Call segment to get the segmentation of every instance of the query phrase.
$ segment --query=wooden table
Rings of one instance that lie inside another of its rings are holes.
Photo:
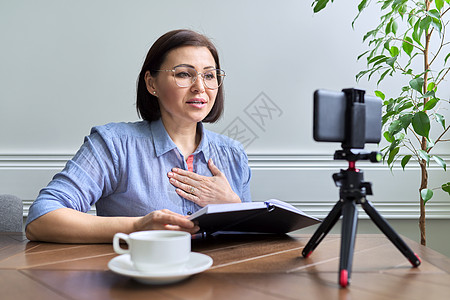
[[[328,235],[308,259],[301,257],[301,250],[309,239],[310,235],[270,236],[223,236],[205,240],[194,240],[192,246],[193,251],[205,253],[214,259],[213,266],[208,270],[175,284],[162,286],[144,285],[130,278],[108,271],[107,263],[116,256],[110,244],[76,245],[29,242],[22,233],[0,233],[0,299],[7,299],[162,299],[259,299],[422,299],[448,299],[450,292],[450,259],[430,249],[406,239],[407,244],[422,258],[422,265],[418,268],[411,268],[410,264],[394,246],[382,235],[357,235],[351,284],[347,289],[339,288],[337,271],[339,262],[340,235]]]

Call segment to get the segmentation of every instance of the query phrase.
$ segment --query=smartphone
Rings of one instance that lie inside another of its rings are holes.
[[[330,142],[344,142],[345,133],[347,102],[346,96],[344,92],[340,92],[324,90],[316,90],[314,93],[313,138],[317,141]],[[364,95],[365,115],[365,143],[379,143],[381,139],[382,107],[382,102],[380,98],[373,96]]]

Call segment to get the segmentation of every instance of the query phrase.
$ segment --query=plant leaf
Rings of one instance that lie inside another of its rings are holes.
[[[394,120],[390,125],[388,129],[389,134],[393,136],[397,133],[401,131],[403,129],[402,122],[399,120]]]
[[[363,42],[369,37],[371,36],[375,37],[376,35],[379,30],[377,29],[373,30],[372,30],[368,32],[367,32],[363,38]]]
[[[391,165],[395,157],[398,153],[400,149],[401,148],[397,147],[393,149],[389,152],[389,156],[387,162],[388,165]]]
[[[394,32],[394,35],[397,33],[398,25],[396,21],[394,20],[393,19],[391,26],[391,30],[393,34]]]
[[[384,1],[384,3],[381,9],[382,10],[383,10],[389,6],[393,1],[394,0],[390,0],[388,1]]]
[[[384,138],[385,136],[386,142],[387,140],[390,144],[391,143],[396,139],[387,131],[386,130],[383,134]]]
[[[430,157],[429,154],[425,151],[420,149],[419,148],[418,153],[420,157],[421,158],[427,162],[428,165]]]
[[[378,90],[376,90],[375,93],[375,95],[383,100],[385,100],[385,94],[382,92]]]
[[[420,111],[416,113],[412,119],[412,123],[414,131],[418,134],[427,138],[428,140],[428,137],[430,129],[430,123],[428,115],[424,112]]]
[[[398,48],[399,47],[393,46],[389,49],[389,51],[392,57],[394,57],[398,56],[400,52]]]
[[[373,62],[373,64],[372,68],[380,64],[381,64],[389,59],[388,57],[384,56],[384,57],[378,60]]]
[[[396,62],[397,58],[397,56],[393,56],[395,57],[388,58],[386,61],[386,65],[387,64],[393,68],[394,70],[394,63]],[[390,71],[389,69],[388,71]]]
[[[412,13],[414,10],[412,11],[411,12],[408,17],[408,24],[412,27],[414,27],[414,23],[416,22],[416,18],[414,14]]]
[[[421,19],[417,20],[414,26],[414,29],[412,35],[413,40],[417,42],[419,45],[423,47],[420,40],[421,40],[424,30],[420,28],[420,20]]]
[[[446,64],[448,59],[450,58],[450,53],[448,54],[447,55],[444,60],[444,64]]]
[[[372,68],[369,73],[368,77],[368,81],[370,81],[372,75],[380,69],[383,67],[381,66],[377,66],[376,68]]]
[[[395,148],[400,144],[400,140],[394,140],[389,147],[389,151],[395,150],[393,149]]]
[[[367,74],[370,70],[365,70],[361,71],[355,76],[357,81],[359,81],[363,76]]]
[[[433,18],[435,18],[440,19],[441,17],[440,12],[437,10],[435,9],[433,9],[427,12],[427,14]]]
[[[405,52],[406,53],[410,56],[414,48],[413,45],[413,40],[409,37],[405,37],[403,42],[402,43],[402,48]]]
[[[422,98],[434,98],[435,96],[435,91],[428,91],[420,98],[424,99]]]
[[[359,3],[358,7],[358,11],[361,12],[367,5],[367,1],[369,0],[363,0]]]
[[[404,171],[405,167],[410,160],[412,156],[413,155],[405,155],[401,161],[401,165]]]
[[[382,73],[384,74],[382,74],[377,82],[377,85],[380,83],[389,72],[390,71],[392,70],[388,69],[384,72]]]
[[[402,20],[403,20],[403,16],[406,14],[407,10],[407,5],[404,3],[399,7],[398,11],[401,16],[402,16]],[[404,2],[406,1],[402,1]]]
[[[449,193],[449,197],[450,195],[450,182],[446,182],[448,183],[445,183],[441,186],[442,190],[448,193]]]
[[[354,26],[354,24],[359,17],[363,9],[367,6],[367,1],[369,0],[362,0],[358,6],[358,13],[357,15],[352,22],[352,29]]]
[[[422,94],[423,85],[424,83],[424,79],[421,77],[417,77],[413,79],[409,82],[410,87]]]
[[[426,203],[433,197],[433,191],[430,189],[422,189],[420,193],[421,193],[421,196],[425,204]]]
[[[431,98],[424,106],[423,110],[425,110],[423,111],[429,110],[435,107],[438,102],[438,99],[436,98]]]
[[[435,112],[436,119],[442,126],[445,131],[445,117],[443,115],[436,113]]]
[[[405,72],[403,73],[406,75],[412,75],[412,69],[409,69]],[[408,89],[410,88],[408,87],[407,87]]]
[[[441,157],[434,155],[433,158],[438,164],[439,165],[444,169],[445,172],[446,170],[446,164],[445,162]]]
[[[387,113],[382,116],[382,121],[383,125],[388,121],[390,117],[397,114],[397,112],[395,111],[388,111]]]
[[[411,114],[406,114],[402,116],[397,120],[399,120],[402,128],[406,130],[411,123],[412,119],[414,116]]]
[[[387,57],[384,55],[379,55],[374,57],[373,57],[369,59],[367,63],[370,64],[376,61]]]
[[[414,106],[411,102],[406,102],[406,103],[402,105],[402,106],[398,108],[398,112],[400,112],[404,110],[408,109]]]
[[[388,23],[385,28],[385,33],[387,36],[390,32],[391,33],[392,28],[392,24],[393,20],[392,18]]]
[[[431,18],[432,22],[431,23],[432,25],[438,32],[440,34],[442,30],[442,24],[440,19],[435,18]]]
[[[316,2],[315,0],[313,4],[314,6],[313,10],[315,14],[316,13],[317,13],[326,7],[326,6],[330,0],[316,0]],[[314,4],[315,2],[315,6]]]
[[[357,59],[358,60],[369,52],[369,51],[370,50],[366,51],[358,56]]]
[[[435,0],[435,4],[437,9],[440,11],[441,11],[441,10],[444,5],[444,0]]]
[[[421,20],[419,24],[419,26],[422,30],[427,31],[432,21],[432,17],[428,16],[427,16]]]

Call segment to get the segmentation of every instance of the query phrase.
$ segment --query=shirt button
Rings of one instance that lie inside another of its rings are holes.
[[[192,215],[192,213],[193,212],[189,211],[188,210],[187,215]]]

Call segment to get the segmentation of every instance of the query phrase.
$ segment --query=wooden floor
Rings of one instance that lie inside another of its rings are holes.
[[[422,259],[422,265],[415,269],[383,235],[357,235],[351,282],[349,288],[341,288],[338,283],[340,235],[328,235],[308,259],[301,257],[301,252],[310,235],[274,236],[259,235],[255,236],[244,235],[224,236],[202,240],[193,240],[192,250],[209,255],[214,261],[213,266],[206,271],[174,284],[161,286],[145,285],[125,276],[119,275],[108,270],[107,263],[116,256],[110,244],[74,245],[28,242],[21,233],[0,234],[0,299],[212,299],[390,299],[450,299],[450,259],[432,250],[407,239],[407,243]]]

